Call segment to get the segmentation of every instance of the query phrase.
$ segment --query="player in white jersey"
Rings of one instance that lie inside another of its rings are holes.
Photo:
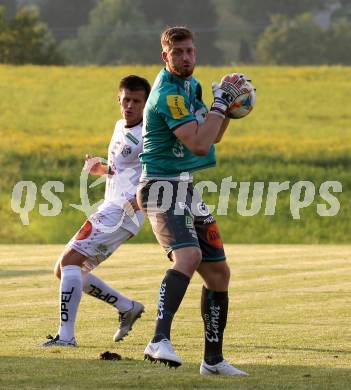
[[[85,167],[92,175],[101,176],[107,176],[104,201],[96,213],[92,214],[68,244],[55,266],[55,275],[61,279],[60,288],[60,325],[56,336],[43,343],[42,347],[61,346],[77,347],[74,331],[75,320],[82,293],[82,291],[113,306],[119,313],[119,327],[114,336],[114,341],[120,341],[127,335],[135,321],[139,318],[144,310],[144,306],[140,303],[130,299],[108,285],[102,280],[90,272],[111,255],[121,244],[137,234],[143,223],[143,216],[137,205],[135,198],[137,186],[141,172],[141,166],[138,156],[142,149],[142,122],[143,110],[150,91],[150,86],[146,79],[131,75],[121,80],[118,99],[123,119],[117,121],[115,128],[108,150],[108,165],[104,165],[99,158],[87,155]]]

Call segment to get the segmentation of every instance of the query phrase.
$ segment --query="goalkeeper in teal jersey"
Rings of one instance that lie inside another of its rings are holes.
[[[143,167],[143,175],[150,178],[155,177],[170,177],[177,176],[181,173],[207,168],[215,165],[215,156],[214,147],[212,144],[208,153],[202,156],[196,155],[179,140],[173,132],[182,125],[191,122],[204,123],[207,113],[207,108],[202,100],[202,90],[201,86],[195,78],[183,79],[171,73],[164,68],[159,74],[155,82],[154,87],[145,107],[146,117],[143,153],[140,155]]]
[[[201,86],[192,75],[194,69],[196,52],[191,31],[183,27],[172,27],[163,32],[161,37],[162,57],[166,66],[158,75],[144,110],[143,136],[144,144],[140,157],[142,164],[142,176],[138,187],[137,198],[139,206],[149,217],[154,234],[172,262],[172,266],[166,273],[159,290],[158,311],[154,336],[144,351],[145,358],[154,361],[160,361],[175,367],[181,365],[181,360],[174,350],[170,341],[171,326],[173,318],[184,296],[191,278],[196,270],[203,279],[201,306],[205,338],[204,358],[200,367],[200,373],[206,375],[218,374],[223,375],[248,375],[225,361],[222,353],[223,335],[227,320],[228,306],[228,290],[230,271],[226,261],[222,242],[216,222],[192,184],[192,171],[215,166],[215,152],[213,144],[220,141],[229,123],[227,115],[235,98],[241,94],[240,83],[223,81],[212,86],[214,99],[209,112],[203,102]]]

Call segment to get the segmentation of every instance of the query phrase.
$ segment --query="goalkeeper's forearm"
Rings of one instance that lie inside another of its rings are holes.
[[[207,155],[209,151],[212,144],[214,144],[217,138],[221,131],[224,120],[222,116],[217,115],[210,111],[204,123],[199,124],[195,121],[190,122],[177,128],[174,132],[175,136],[189,149],[196,155]]]
[[[215,139],[214,143],[219,143],[221,140],[225,132],[228,127],[230,120],[229,118],[225,118],[223,121],[219,134],[218,134],[216,139]]]

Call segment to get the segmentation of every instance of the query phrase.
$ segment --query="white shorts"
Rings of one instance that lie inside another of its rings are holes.
[[[75,235],[69,242],[67,246],[87,257],[83,265],[83,269],[90,271],[97,267],[100,263],[107,259],[121,244],[137,234],[143,224],[144,219],[142,211],[135,212],[136,220],[135,224],[127,214],[121,209],[109,205],[106,207],[100,207],[98,211],[90,216]]]

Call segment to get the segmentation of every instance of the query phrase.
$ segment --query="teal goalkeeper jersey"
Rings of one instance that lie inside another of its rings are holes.
[[[159,74],[156,79],[144,110],[143,141],[143,151],[139,156],[142,163],[143,177],[169,177],[178,176],[183,172],[190,172],[216,165],[214,145],[212,145],[207,156],[196,156],[184,145],[180,141],[173,133],[178,127],[192,121],[196,121],[200,123],[204,122],[207,114],[207,109],[202,100],[202,91],[201,86],[194,77],[184,80],[164,69]]]

